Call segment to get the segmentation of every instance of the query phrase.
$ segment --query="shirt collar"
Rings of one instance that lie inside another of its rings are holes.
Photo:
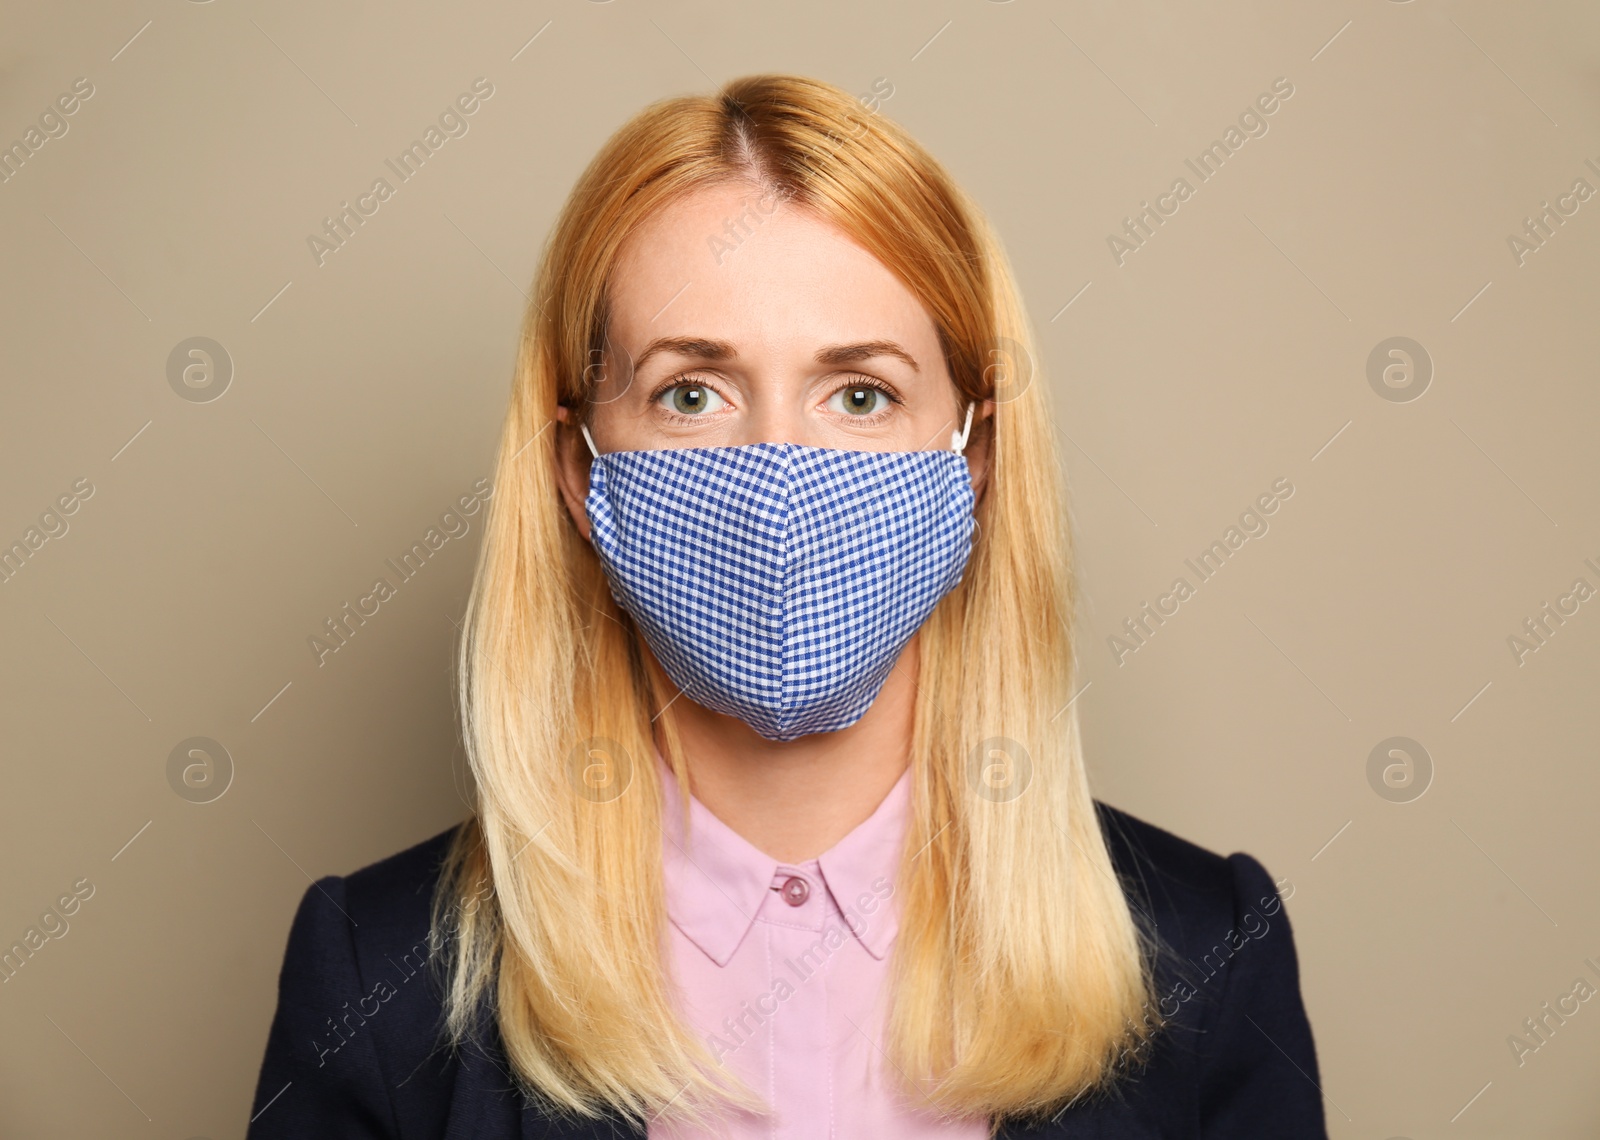
[[[676,778],[657,750],[656,757],[664,794],[663,833],[663,871],[667,914],[675,926],[720,966],[725,966],[747,934],[780,868],[812,872],[811,865],[781,864],[724,824],[691,793],[689,835],[684,835],[681,798]],[[845,925],[872,957],[882,960],[897,934],[898,907],[871,885],[880,878],[892,890],[910,808],[911,776],[909,766],[869,817],[814,861],[826,888],[846,920]],[[863,916],[859,901],[865,894],[881,904],[870,916]]]

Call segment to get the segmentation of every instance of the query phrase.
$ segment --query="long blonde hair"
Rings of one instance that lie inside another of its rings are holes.
[[[905,130],[833,86],[805,78],[764,74],[730,82],[718,93],[657,101],[620,128],[582,174],[547,242],[526,318],[458,662],[459,708],[478,806],[456,837],[434,903],[434,934],[447,970],[446,1030],[460,1044],[490,1007],[523,1091],[556,1112],[704,1122],[722,1106],[764,1103],[718,1063],[675,1009],[665,956],[660,787],[652,735],[683,788],[687,772],[669,698],[642,659],[636,627],[610,596],[599,560],[566,511],[556,481],[555,407],[586,408],[606,331],[606,285],[625,237],[670,200],[711,183],[744,182],[835,223],[900,277],[931,313],[962,400],[994,399],[989,472],[965,577],[922,626],[912,753],[914,810],[895,890],[901,908],[884,1051],[911,1093],[950,1115],[1039,1116],[1106,1087],[1146,1049],[1161,1021],[1153,1000],[1150,936],[1127,903],[1097,821],[1083,763],[1075,705],[1074,581],[1065,490],[1043,385],[1034,376],[1033,336],[1002,248],[979,211]]]

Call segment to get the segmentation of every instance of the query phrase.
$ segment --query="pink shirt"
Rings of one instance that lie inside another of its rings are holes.
[[[928,1103],[908,1104],[884,1076],[897,1077],[880,1051],[890,951],[897,931],[895,874],[910,807],[911,771],[905,772],[873,814],[824,854],[800,864],[779,863],[736,833],[691,795],[689,837],[683,834],[677,780],[657,755],[665,790],[664,871],[671,967],[685,1004],[684,1014],[720,1060],[774,1109],[772,1116],[739,1113],[712,1131],[673,1130],[653,1121],[647,1128],[648,1140],[858,1140],[987,1139],[987,1120],[943,1121]]]

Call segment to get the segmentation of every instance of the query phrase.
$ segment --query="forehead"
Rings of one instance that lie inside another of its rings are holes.
[[[623,244],[609,290],[612,336],[636,353],[643,342],[659,336],[698,335],[775,348],[825,341],[892,339],[917,343],[921,360],[937,342],[937,330],[925,307],[891,270],[835,224],[805,208],[766,194],[756,185],[741,182],[702,187],[677,198],[648,218]]]

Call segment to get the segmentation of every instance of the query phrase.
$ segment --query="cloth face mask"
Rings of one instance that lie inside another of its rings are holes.
[[[868,711],[903,648],[943,596],[959,584],[970,552],[975,497],[963,451],[974,410],[969,404],[961,433],[952,433],[950,449],[929,451],[852,451],[780,443],[599,453],[585,425],[582,430],[593,454],[585,513],[615,601],[633,617],[667,675],[694,702],[744,721],[766,739],[785,740],[848,727]]]

